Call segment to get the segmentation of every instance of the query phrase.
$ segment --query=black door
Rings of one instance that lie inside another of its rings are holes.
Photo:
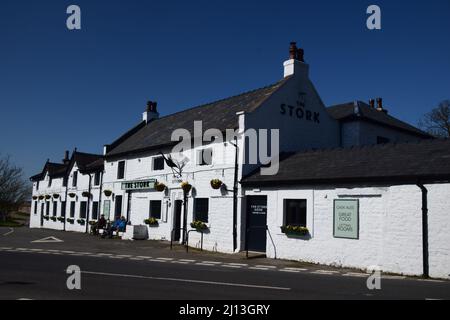
[[[247,196],[246,201],[247,199],[247,248],[249,251],[266,252],[266,240],[267,234],[266,230],[267,226],[267,196]]]
[[[180,241],[181,222],[182,204],[183,203],[181,200],[177,200],[175,201],[174,214],[174,241]]]
[[[120,219],[122,215],[122,196],[116,196],[115,199],[115,212],[114,216],[115,220]]]

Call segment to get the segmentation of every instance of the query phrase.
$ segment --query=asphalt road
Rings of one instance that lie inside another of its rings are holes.
[[[67,234],[41,230],[36,232],[25,229],[4,235],[8,230],[0,229],[0,299],[167,299],[200,300],[217,299],[221,300],[326,299],[450,299],[450,281],[430,281],[412,278],[381,277],[381,290],[369,290],[366,285],[367,275],[360,273],[319,268],[300,268],[278,262],[271,265],[268,259],[253,261],[238,259],[234,256],[218,255],[195,252],[188,256],[181,250],[169,251],[166,245],[161,247],[149,241],[144,243],[102,240],[78,234]],[[81,272],[81,290],[68,290],[66,283],[69,276],[66,271],[70,265],[80,266]],[[66,242],[57,243],[40,243],[33,242],[43,235],[57,235]],[[91,241],[98,244],[97,249],[82,244]],[[135,247],[146,248],[145,255],[140,255],[144,252]]]

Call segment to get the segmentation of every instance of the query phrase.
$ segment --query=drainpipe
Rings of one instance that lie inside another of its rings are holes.
[[[418,182],[417,186],[421,189],[422,195],[422,239],[423,261],[423,277],[428,278],[429,276],[429,260],[428,237],[428,201],[427,197],[428,191],[424,185]]]
[[[233,195],[233,251],[236,251],[237,247],[237,207],[238,179],[238,146],[237,137],[235,137],[235,143],[230,142],[235,148],[235,163],[234,174]]]
[[[68,183],[69,179],[68,176],[70,175],[67,175],[66,185],[65,196],[65,212],[63,226],[63,231],[66,231],[66,227],[67,211],[68,195]]]
[[[89,231],[88,226],[89,228],[89,223],[90,209],[91,191],[92,176],[89,172],[89,180],[88,193],[89,193],[88,197],[87,206],[86,223],[86,233],[90,232]]]
[[[99,202],[98,207],[97,220],[99,220],[101,216],[102,201],[103,183],[103,172],[100,172],[100,178],[99,195]]]

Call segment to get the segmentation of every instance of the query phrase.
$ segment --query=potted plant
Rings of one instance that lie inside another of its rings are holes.
[[[90,222],[89,220],[89,225],[92,226],[96,225],[97,223],[97,221],[95,220],[91,220]]]
[[[71,224],[74,224],[75,221],[74,218],[67,218],[67,220],[66,221]]]
[[[33,196],[32,198],[33,200],[37,200],[39,198],[37,196]]]
[[[281,228],[281,232],[286,234],[288,235],[292,235],[305,236],[309,234],[309,232],[308,228],[300,226],[294,226],[288,225],[286,226],[282,226]]]
[[[78,218],[77,223],[81,225],[85,225],[86,221],[83,219],[79,219]]]
[[[154,187],[156,191],[161,192],[162,192],[166,189],[166,185],[164,183],[156,182]]]
[[[43,194],[42,196],[41,194],[38,198],[39,200],[43,200],[44,198]]]
[[[53,198],[56,199],[57,199],[61,196],[58,194],[53,194]]]
[[[110,197],[112,195],[112,191],[110,190],[104,190],[104,194],[106,197]]]
[[[153,218],[145,219],[144,222],[145,224],[151,226],[151,227],[154,226],[158,226],[159,224],[158,220],[157,219],[152,217]]]
[[[65,218],[63,217],[59,217],[56,219],[60,222],[64,222]]]
[[[196,231],[201,231],[209,229],[208,228],[208,227],[204,222],[196,220],[197,221],[194,221],[190,224],[192,228],[198,230]]]
[[[70,193],[68,194],[70,198],[73,198],[77,195],[74,193]]]
[[[212,179],[210,182],[212,188],[218,190],[216,189],[220,189],[223,184],[223,182],[219,179]]]
[[[85,191],[83,192],[82,193],[82,197],[86,197],[87,198],[91,196],[91,194],[89,192]]]
[[[45,199],[47,200],[51,199],[51,196],[49,195],[45,195]]]
[[[49,219],[52,220],[54,222],[58,221],[57,220],[57,217],[53,216]]]
[[[187,194],[188,193],[189,193],[192,188],[192,185],[187,182],[182,182],[181,185],[182,190]]]

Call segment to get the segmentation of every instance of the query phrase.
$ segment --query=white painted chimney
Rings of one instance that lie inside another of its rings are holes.
[[[289,52],[289,60],[284,62],[284,78],[291,76],[303,75],[308,76],[309,71],[309,67],[304,61],[304,50],[300,48],[297,48],[296,42],[291,42]]]
[[[148,101],[147,104],[146,110],[143,114],[143,121],[145,121],[147,123],[155,119],[157,119],[159,118],[159,114],[157,111],[157,104],[156,102]]]

